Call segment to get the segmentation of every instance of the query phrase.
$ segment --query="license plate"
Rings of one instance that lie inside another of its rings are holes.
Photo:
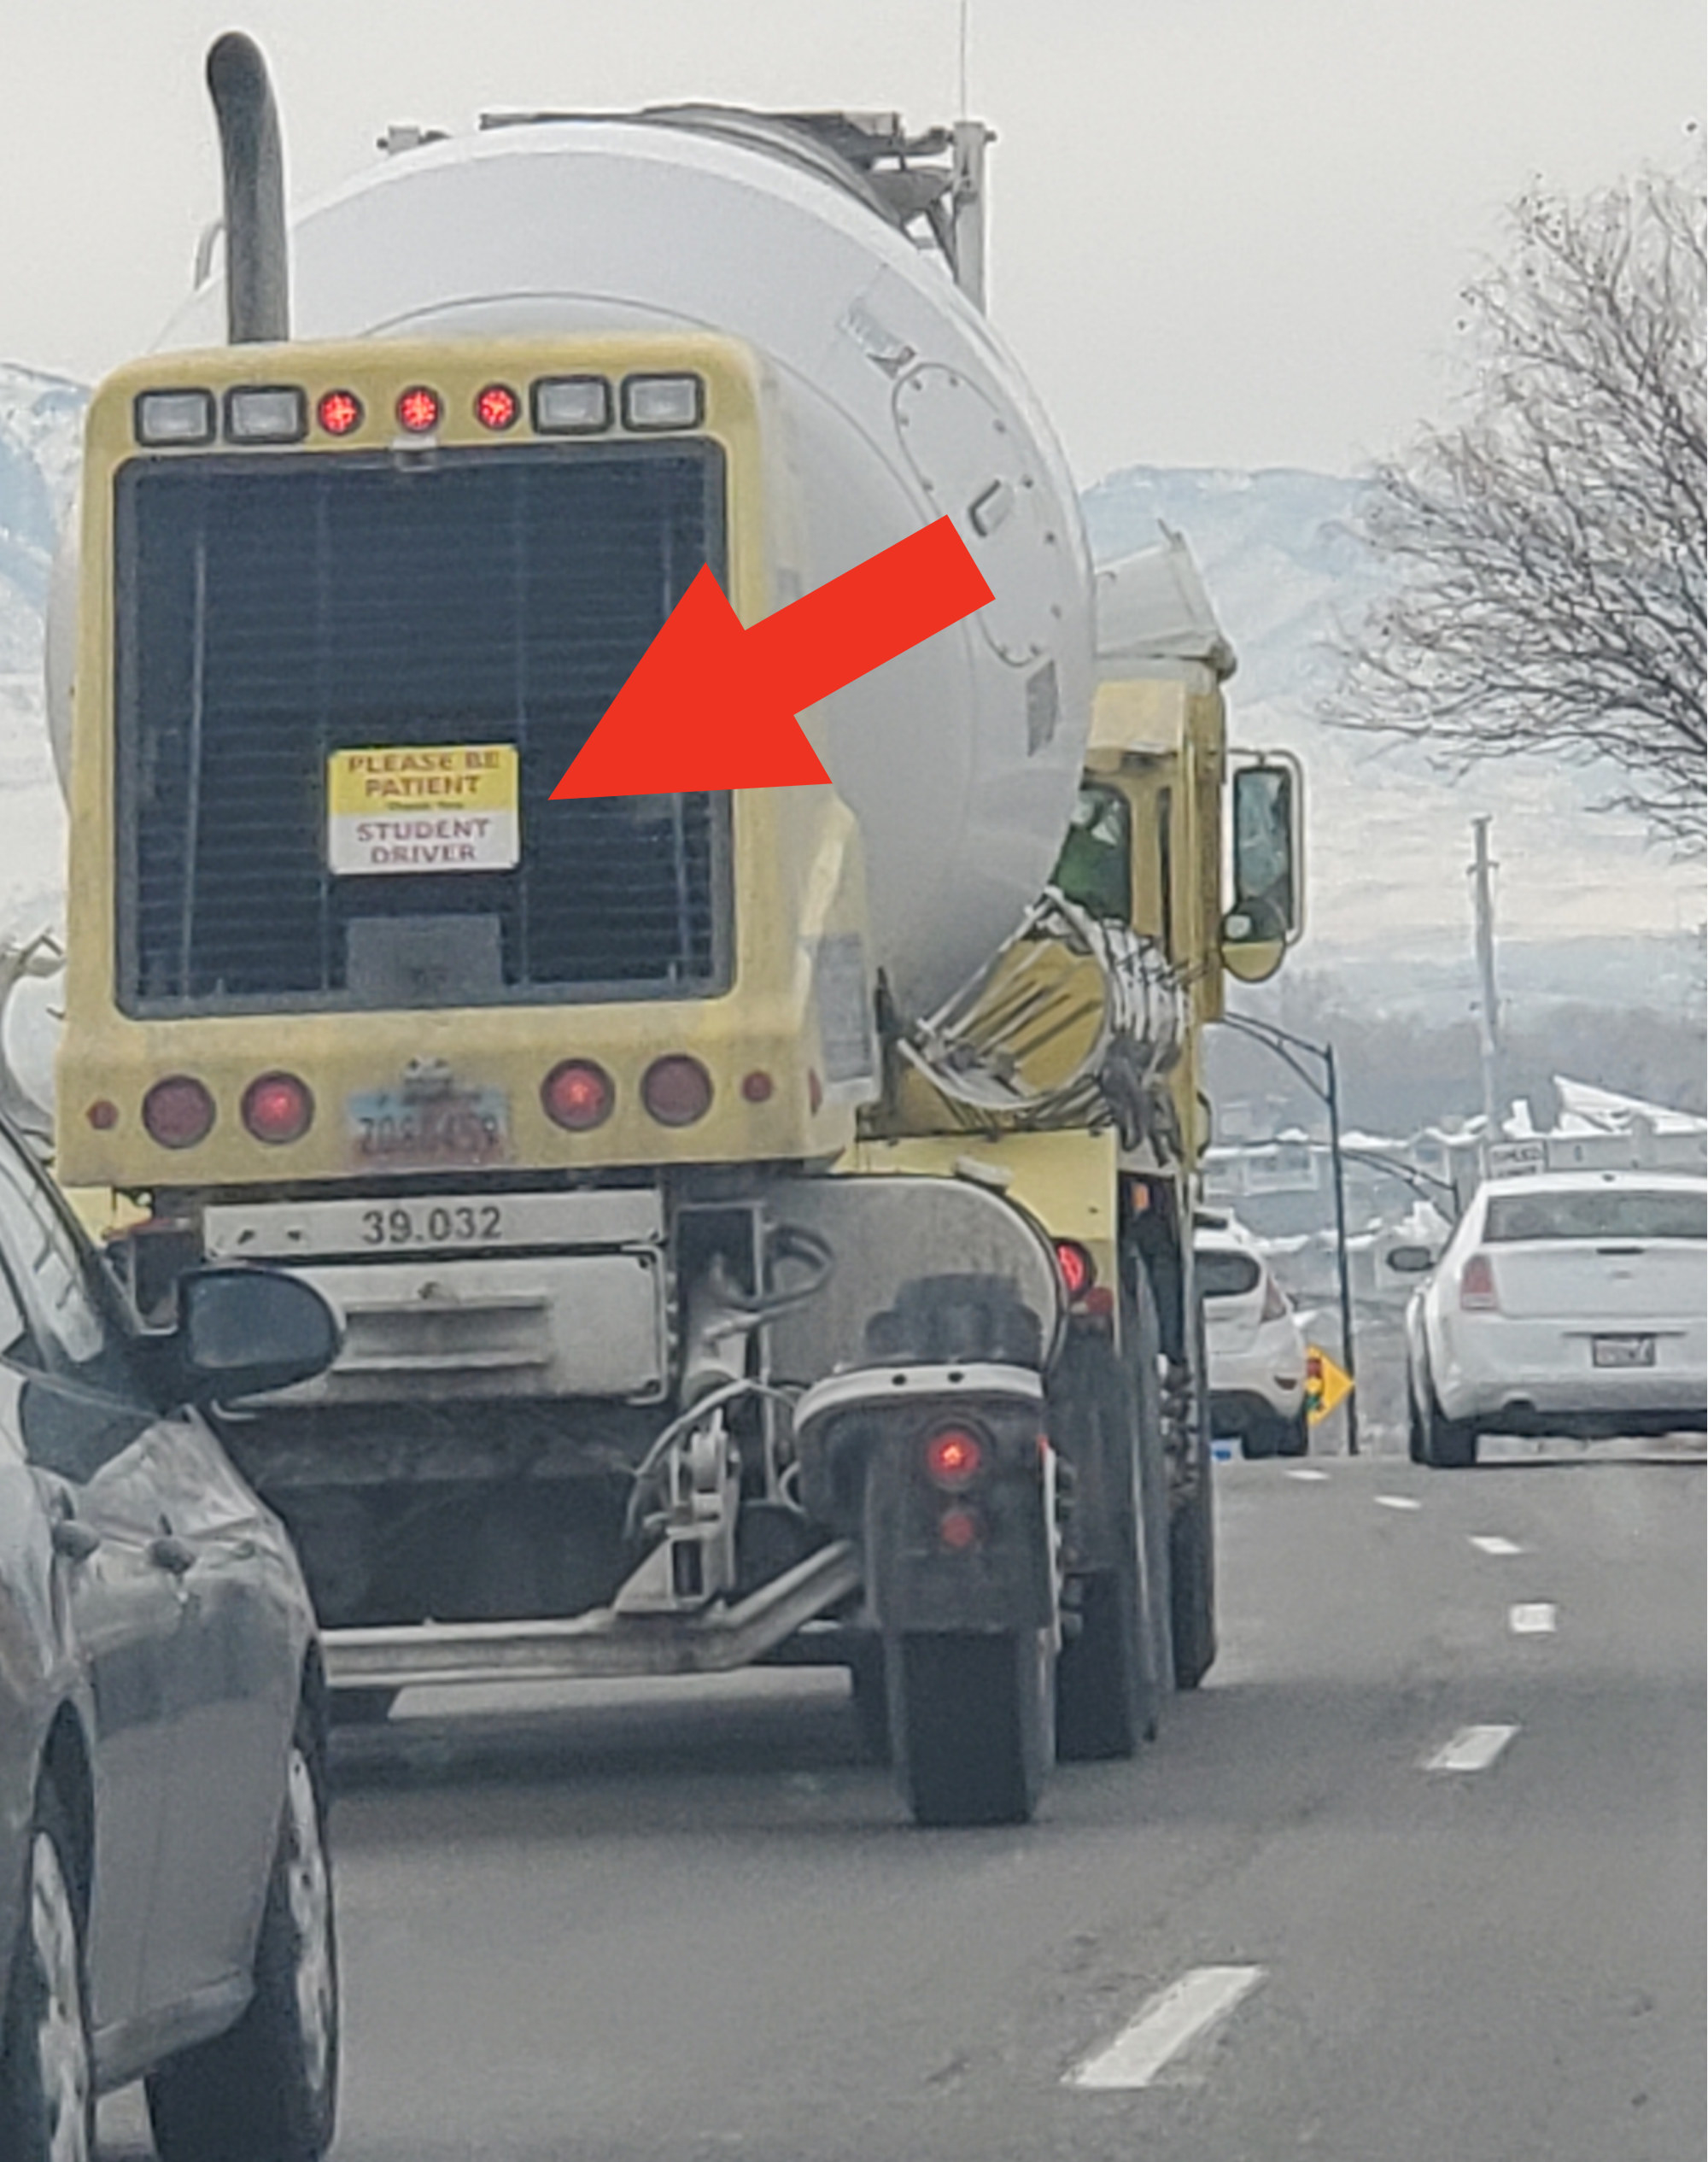
[[[1656,1339],[1650,1335],[1601,1335],[1592,1338],[1592,1360],[1594,1367],[1608,1368],[1652,1368],[1656,1362]]]
[[[368,1169],[407,1169],[483,1166],[505,1162],[509,1157],[508,1100],[500,1090],[475,1089],[417,1098],[390,1090],[363,1092],[348,1099],[348,1129],[353,1156],[358,1163]]]

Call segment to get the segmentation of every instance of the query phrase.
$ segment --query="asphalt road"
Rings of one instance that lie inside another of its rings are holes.
[[[1704,2153],[1704,1510],[1701,1452],[1613,1444],[1559,1455],[1496,1444],[1474,1473],[1432,1474],[1387,1456],[1220,1468],[1224,1656],[1202,1692],[1174,1702],[1163,1739],[1133,1764],[1062,1770],[1030,1830],[924,1834],[905,1826],[882,1772],[859,1764],[840,1676],[773,1673],[720,1683],[406,1699],[383,1731],[341,1740],[336,1836],[348,1995],[342,2162],[1699,2162]],[[103,2106],[106,2153],[134,2162],[149,2152],[134,2095]]]

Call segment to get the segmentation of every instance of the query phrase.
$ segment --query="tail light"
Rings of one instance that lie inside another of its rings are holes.
[[[506,431],[514,426],[520,417],[521,405],[518,394],[506,384],[494,383],[479,391],[475,401],[476,417],[483,427],[495,432]]]
[[[316,411],[317,420],[323,431],[335,437],[343,437],[354,432],[360,425],[365,416],[362,401],[355,393],[344,390],[334,390],[323,395],[318,401]]]
[[[943,1546],[955,1552],[965,1552],[981,1544],[985,1535],[984,1522],[977,1511],[963,1507],[956,1507],[945,1511],[939,1522],[939,1537]]]
[[[407,433],[422,435],[432,432],[439,426],[442,415],[442,401],[436,391],[424,385],[416,385],[404,390],[396,400],[395,414],[399,426]]]
[[[1272,1274],[1266,1274],[1266,1289],[1261,1318],[1263,1322],[1271,1322],[1284,1318],[1290,1311],[1287,1300]]]
[[[1079,1300],[1091,1289],[1096,1280],[1095,1264],[1088,1250],[1077,1241],[1064,1239],[1055,1241],[1055,1252],[1059,1271],[1070,1300]]]
[[[243,1097],[240,1111],[243,1124],[255,1139],[269,1145],[284,1145],[300,1139],[312,1125],[314,1111],[313,1098],[307,1084],[290,1073],[274,1072],[261,1075],[249,1084]]]
[[[611,1081],[602,1068],[589,1060],[565,1060],[553,1069],[541,1085],[541,1101],[547,1116],[562,1128],[572,1131],[589,1131],[605,1122],[614,1105],[615,1092]]]
[[[1500,1304],[1491,1258],[1486,1252],[1479,1251],[1472,1254],[1465,1263],[1459,1281],[1459,1306],[1464,1310],[1498,1311]]]
[[[214,1122],[215,1108],[213,1098],[204,1085],[194,1077],[180,1075],[166,1077],[151,1087],[143,1100],[142,1115],[144,1129],[160,1146],[174,1150],[191,1148],[205,1138]]]
[[[985,1464],[985,1450],[976,1436],[961,1427],[942,1427],[927,1440],[925,1450],[925,1468],[931,1482],[946,1491],[958,1492],[966,1489],[978,1477]]]
[[[648,1112],[658,1123],[676,1128],[691,1125],[705,1116],[712,1103],[713,1087],[711,1076],[698,1060],[685,1055],[672,1055],[658,1059],[647,1069],[641,1083],[641,1098]]]

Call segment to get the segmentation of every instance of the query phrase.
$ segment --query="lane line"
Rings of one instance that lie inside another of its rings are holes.
[[[1516,1603],[1509,1610],[1509,1626],[1514,1634],[1545,1634],[1556,1632],[1558,1612],[1556,1605],[1547,1602],[1536,1602]]]
[[[1501,1535],[1469,1535],[1469,1543],[1478,1551],[1491,1556],[1506,1556],[1520,1555],[1525,1550],[1521,1545]]]
[[[1425,1760],[1422,1768],[1433,1772],[1471,1772],[1483,1771],[1492,1766],[1519,1730],[1516,1725],[1476,1725],[1463,1728],[1431,1756]]]
[[[1421,1502],[1411,1497],[1385,1493],[1378,1493],[1372,1498],[1379,1505],[1395,1509],[1413,1511],[1422,1509]]]
[[[1194,1968],[1149,2001],[1111,2044],[1086,2059],[1066,2076],[1066,2083],[1087,2089],[1141,2089],[1150,2085],[1165,2065],[1230,2013],[1264,1977],[1263,1967],[1225,1966]]]
[[[1286,1475],[1296,1480],[1316,1482],[1329,1480],[1330,1474],[1322,1469],[1313,1468],[1294,1468],[1289,1469]]]

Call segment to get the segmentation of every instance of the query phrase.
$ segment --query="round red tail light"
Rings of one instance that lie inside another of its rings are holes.
[[[609,1117],[616,1099],[613,1085],[603,1069],[589,1060],[565,1060],[553,1069],[541,1085],[541,1101],[547,1116],[562,1128],[573,1131],[588,1131],[600,1126]]]
[[[397,399],[395,410],[398,424],[407,433],[428,434],[438,427],[442,415],[442,402],[436,392],[424,386],[415,386],[403,391]]]
[[[352,391],[336,390],[324,394],[319,401],[316,410],[319,425],[323,431],[335,437],[347,437],[359,428],[364,417],[364,410],[360,399]]]
[[[939,1525],[939,1536],[943,1545],[952,1551],[965,1552],[982,1543],[984,1527],[977,1513],[964,1508],[952,1508],[944,1512]]]
[[[162,1147],[176,1150],[194,1146],[205,1138],[214,1122],[215,1107],[212,1096],[202,1083],[193,1077],[181,1075],[167,1077],[155,1083],[144,1096],[142,1110],[143,1123],[149,1136]]]
[[[976,1436],[961,1427],[946,1427],[933,1434],[926,1444],[925,1461],[927,1474],[933,1483],[946,1491],[956,1491],[966,1488],[979,1474],[984,1465],[984,1450]]]
[[[1059,1269],[1071,1301],[1079,1299],[1095,1282],[1096,1270],[1091,1254],[1081,1244],[1070,1239],[1055,1241],[1055,1251]]]
[[[677,1128],[694,1123],[711,1108],[714,1088],[709,1074],[698,1060],[685,1055],[672,1055],[658,1059],[648,1068],[641,1084],[641,1096],[648,1113],[659,1123]]]
[[[290,1073],[272,1072],[255,1078],[245,1091],[241,1105],[242,1123],[255,1139],[269,1145],[282,1145],[298,1140],[312,1125],[314,1111],[313,1098],[307,1084]]]
[[[480,391],[475,401],[476,417],[483,427],[493,431],[506,431],[514,426],[520,415],[520,401],[516,391],[501,384],[492,384]]]

